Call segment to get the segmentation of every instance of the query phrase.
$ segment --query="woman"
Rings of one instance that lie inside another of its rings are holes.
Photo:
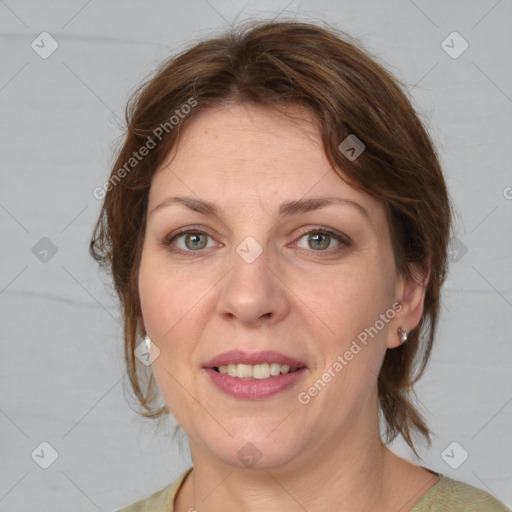
[[[128,110],[128,129],[110,178],[101,191],[105,201],[91,244],[92,255],[112,273],[124,316],[126,360],[130,381],[146,417],[171,413],[188,436],[193,466],[171,485],[124,511],[265,510],[350,511],[507,510],[490,495],[400,458],[385,446],[400,433],[414,451],[415,435],[429,440],[429,429],[412,402],[412,384],[420,377],[431,352],[439,309],[440,289],[445,277],[451,213],[444,180],[432,143],[410,104],[390,73],[332,29],[292,22],[261,23],[197,45],[161,66],[156,75],[137,92]],[[154,380],[165,403],[159,403]]]

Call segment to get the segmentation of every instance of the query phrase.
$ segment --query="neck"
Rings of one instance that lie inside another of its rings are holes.
[[[250,511],[295,511],[336,510],[340,512],[361,512],[369,510],[396,510],[407,501],[403,496],[397,496],[397,474],[401,490],[407,474],[404,465],[413,466],[394,455],[382,444],[377,423],[365,431],[355,428],[339,437],[340,441],[334,447],[332,442],[319,443],[305,456],[294,458],[292,462],[276,467],[265,469],[241,469],[222,463],[218,459],[203,452],[191,443],[191,451],[194,469],[187,479],[176,501],[176,512],[206,509],[210,512],[238,510]]]

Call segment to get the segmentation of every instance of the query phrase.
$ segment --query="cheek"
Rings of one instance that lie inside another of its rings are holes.
[[[179,330],[180,324],[186,322],[188,316],[194,313],[194,308],[198,303],[205,287],[195,281],[193,287],[190,277],[181,272],[174,271],[170,272],[168,268],[159,263],[157,258],[143,255],[139,273],[139,294],[144,325],[151,338],[156,342],[161,344],[168,343],[173,337],[173,333]]]
[[[155,255],[147,254],[142,257],[139,275],[139,292],[142,314],[145,328],[152,341],[161,350],[159,355],[152,365],[152,371],[163,399],[180,425],[187,425],[194,406],[185,390],[192,389],[191,380],[194,374],[190,371],[194,348],[203,328],[201,320],[206,314],[201,298],[209,288],[207,283],[198,282],[197,278],[193,280],[179,271],[170,272],[168,266],[164,266]]]
[[[296,276],[297,280],[295,287],[299,298],[304,297],[305,310],[311,310],[311,321],[318,323],[321,330],[338,342],[347,341],[357,336],[360,331],[374,324],[376,320],[392,306],[394,295],[394,282],[392,278],[393,272],[380,267],[378,262],[373,261],[373,264],[365,265],[361,262],[357,265],[350,265],[338,268],[334,271],[320,274]]]
[[[320,379],[329,379],[329,383],[317,401],[317,407],[335,407],[342,416],[372,396],[386,348],[388,324],[379,319],[392,308],[394,293],[392,271],[387,271],[374,260],[367,264],[361,260],[356,264],[339,267],[329,275],[301,278],[301,293],[306,297],[309,289],[311,299],[307,304],[315,314],[309,316],[309,332],[318,334],[314,337],[315,349],[319,357],[319,365],[309,383],[313,385]]]
[[[300,285],[301,290],[297,295],[305,297],[310,290],[310,300],[305,302],[308,307],[302,309],[306,315],[309,308],[314,314],[309,314],[308,329],[314,336],[314,342],[318,357],[318,365],[308,383],[309,388],[301,389],[312,397],[312,406],[319,410],[329,409],[337,412],[332,414],[338,419],[334,423],[352,414],[357,415],[357,410],[373,396],[376,388],[377,378],[386,350],[386,341],[389,324],[381,320],[381,315],[391,310],[393,303],[393,291],[392,280],[375,264],[373,268],[364,266],[339,269],[331,275],[314,279],[303,278]],[[323,384],[317,384],[320,380],[327,383],[324,389]],[[392,319],[390,314],[386,320]]]

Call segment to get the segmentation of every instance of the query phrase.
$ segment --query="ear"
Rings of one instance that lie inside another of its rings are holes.
[[[422,266],[418,265],[414,265],[412,276],[408,279],[402,276],[398,277],[395,294],[395,299],[401,306],[391,324],[388,335],[387,348],[395,348],[401,345],[400,340],[400,336],[397,331],[400,327],[408,333],[418,325],[423,315],[425,294],[430,274],[430,265],[428,263]]]

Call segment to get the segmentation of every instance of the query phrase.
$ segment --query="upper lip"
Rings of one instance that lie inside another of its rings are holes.
[[[294,358],[285,355],[279,352],[270,350],[254,352],[245,352],[241,350],[232,350],[219,354],[203,365],[206,368],[213,368],[230,364],[243,364],[254,365],[264,363],[277,363],[295,368],[306,367],[305,363]]]

